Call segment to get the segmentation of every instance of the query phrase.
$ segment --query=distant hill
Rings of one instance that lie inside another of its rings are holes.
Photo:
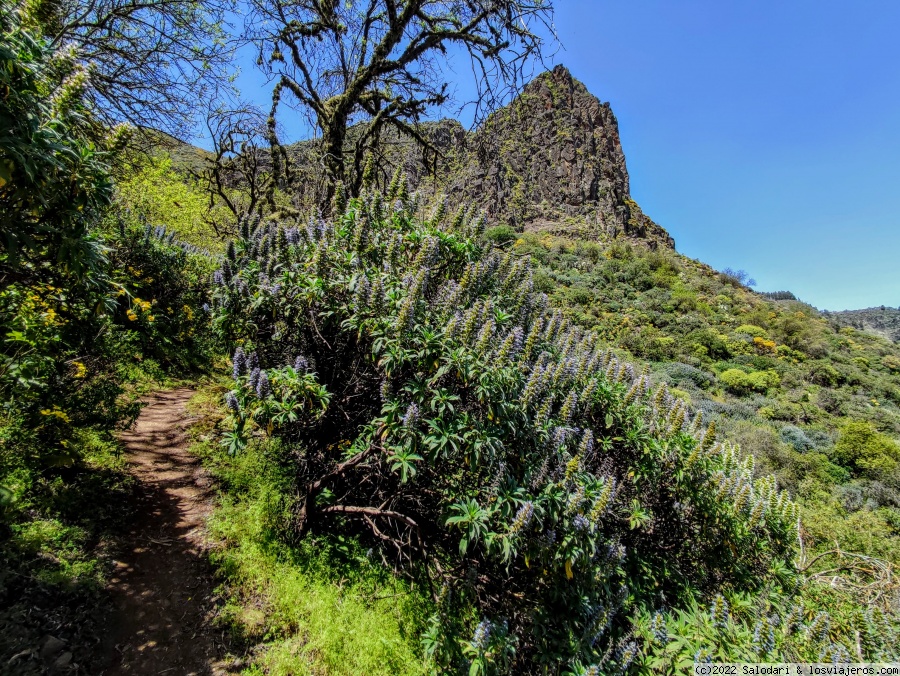
[[[145,129],[147,139],[156,147],[164,151],[171,157],[173,168],[180,172],[188,173],[201,171],[206,164],[207,160],[211,160],[215,157],[211,152],[179,139],[165,132],[153,129]]]
[[[848,326],[877,335],[881,336],[896,343],[900,343],[900,308],[883,306],[871,308],[828,313],[828,316],[840,326]]]

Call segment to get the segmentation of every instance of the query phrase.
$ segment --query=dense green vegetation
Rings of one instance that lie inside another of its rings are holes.
[[[129,484],[112,432],[130,423],[138,413],[137,395],[152,381],[206,366],[212,353],[211,334],[203,310],[211,261],[157,226],[152,228],[114,202],[112,173],[105,161],[118,147],[115,138],[99,138],[83,100],[86,75],[68,53],[52,52],[37,33],[26,29],[30,16],[3,3],[0,14],[0,234],[0,593],[3,662],[47,632],[58,605],[63,608],[55,630],[80,647],[75,659],[87,658],[102,624],[102,603],[97,598],[106,575],[108,536],[127,521]]]
[[[567,309],[574,322],[597,329],[606,340],[647,363],[655,382],[666,382],[678,396],[716,423],[720,435],[738,442],[755,457],[759,472],[775,474],[780,486],[787,488],[803,507],[805,545],[813,547],[839,547],[899,562],[900,480],[896,463],[900,425],[900,371],[895,367],[900,348],[879,337],[837,325],[811,307],[795,300],[769,301],[729,277],[673,252],[614,243],[608,246],[528,234],[505,244],[515,252],[528,253],[540,262],[536,275],[538,287],[549,292],[554,303]],[[853,437],[854,453],[842,451]],[[865,456],[864,469],[854,457]]]
[[[0,660],[46,632],[50,615],[89,664],[108,570],[107,546],[129,521],[130,482],[114,436],[139,414],[139,394],[168,383],[203,381],[194,449],[219,482],[219,504],[210,524],[223,598],[218,620],[251,657],[247,673],[506,674],[684,673],[693,661],[886,661],[900,653],[896,568],[900,558],[900,346],[837,322],[785,293],[764,297],[745,286],[740,276],[718,272],[669,250],[620,239],[585,241],[486,225],[482,217],[421,202],[398,173],[384,195],[372,188],[373,162],[360,177],[361,194],[349,199],[338,183],[331,216],[297,217],[289,189],[256,166],[266,199],[240,200],[249,188],[230,177],[226,195],[255,207],[241,217],[165,152],[140,153],[127,126],[111,130],[95,116],[87,72],[72,52],[53,51],[41,33],[40,13],[3,3],[0,15],[0,338]]]
[[[597,333],[584,333],[534,292],[529,259],[479,245],[479,219],[445,221],[440,208],[424,220],[408,200],[388,214],[378,193],[353,202],[335,222],[244,224],[216,277],[214,323],[224,339],[239,344],[233,360],[236,386],[225,398],[232,414],[223,443],[237,454],[260,435],[277,441],[290,482],[290,533],[338,533],[380,545],[386,562],[410,576],[424,592],[432,589],[433,619],[424,634],[426,653],[440,670],[471,669],[490,673],[598,669],[681,669],[699,656],[760,660],[776,655],[809,660],[846,657],[853,651],[893,654],[892,634],[867,623],[890,620],[855,603],[853,596],[823,590],[805,577],[806,553],[798,551],[795,507],[764,474],[755,481],[752,457],[744,461],[731,444],[713,444],[714,434],[684,405],[694,387],[650,390],[650,380],[600,346]],[[836,463],[866,465],[884,481],[895,454],[893,443],[863,426],[835,447],[834,461],[811,454],[813,468],[849,479],[853,471]],[[710,389],[717,381],[713,373],[682,363],[682,369]],[[752,373],[733,355],[720,372]],[[773,389],[782,381],[774,363],[761,388]],[[739,332],[762,340],[763,328],[747,324]],[[614,247],[633,262],[652,255]],[[871,638],[867,646],[853,644],[856,630]],[[727,612],[728,620],[703,619]]]

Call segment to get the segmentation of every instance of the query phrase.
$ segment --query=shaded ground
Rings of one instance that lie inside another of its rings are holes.
[[[187,388],[154,394],[143,410],[134,428],[120,436],[127,450],[130,470],[138,481],[138,504],[133,529],[123,538],[108,587],[114,608],[104,648],[107,674],[147,674],[196,675],[229,673],[219,658],[226,653],[223,634],[213,628],[214,603],[211,570],[204,553],[205,519],[211,509],[211,481],[201,468],[199,460],[188,452],[186,430],[190,422],[184,406],[193,393]]]

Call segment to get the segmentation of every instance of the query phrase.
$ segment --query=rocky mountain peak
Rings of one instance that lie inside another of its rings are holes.
[[[518,228],[576,231],[581,235],[624,236],[648,241],[652,245],[675,246],[667,232],[644,215],[630,196],[628,174],[619,136],[618,125],[609,103],[602,103],[562,65],[532,80],[514,101],[494,114],[476,131],[464,135],[445,189],[454,200],[479,204],[493,222],[506,222]]]

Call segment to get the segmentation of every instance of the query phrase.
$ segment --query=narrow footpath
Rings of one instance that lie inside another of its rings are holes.
[[[211,509],[212,483],[196,458],[189,453],[187,431],[191,421],[184,406],[193,394],[188,388],[152,394],[133,428],[120,436],[127,451],[130,470],[139,482],[139,514],[132,530],[122,542],[109,588],[115,607],[108,631],[105,649],[107,669],[102,673],[113,675],[215,675],[231,673],[220,659],[226,654],[223,632],[212,625],[214,607],[212,574],[205,553],[205,521]]]

